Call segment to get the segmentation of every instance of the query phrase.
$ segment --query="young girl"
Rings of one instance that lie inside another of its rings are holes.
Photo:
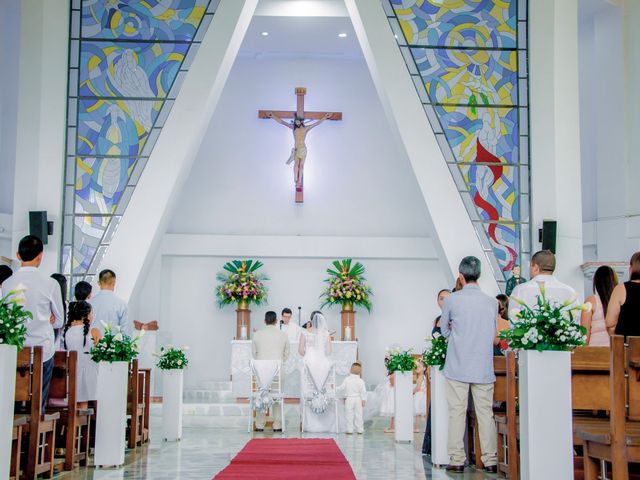
[[[77,378],[77,396],[78,408],[84,409],[88,408],[88,401],[96,400],[97,378],[98,372],[97,363],[93,362],[88,354],[89,350],[100,337],[99,331],[95,328],[90,328],[93,317],[91,305],[85,301],[74,301],[69,304],[68,308],[67,321],[63,329],[62,338],[62,346],[65,351],[78,351]]]
[[[426,418],[426,379],[425,375],[427,370],[426,364],[421,360],[416,361],[416,371],[417,377],[413,392],[415,422],[414,431],[416,433],[420,431],[421,422]]]
[[[394,374],[387,372],[387,382],[384,387],[382,401],[380,411],[380,416],[390,417],[390,426],[383,431],[386,433],[393,433],[395,430],[395,403],[394,380]],[[385,366],[387,364],[389,357],[385,357]]]

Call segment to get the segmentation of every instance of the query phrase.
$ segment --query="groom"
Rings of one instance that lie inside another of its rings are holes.
[[[283,366],[289,355],[289,340],[286,334],[278,329],[277,322],[277,314],[271,310],[265,313],[265,328],[255,333],[252,343],[252,355],[255,360],[281,360]],[[282,422],[280,416],[280,408],[273,408],[273,431],[282,431]],[[256,428],[259,432],[263,430],[266,422],[265,411],[259,411],[256,416]]]

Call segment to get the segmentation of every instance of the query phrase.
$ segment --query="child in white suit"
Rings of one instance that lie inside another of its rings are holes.
[[[352,434],[355,430],[357,434],[362,434],[364,430],[363,421],[363,409],[366,399],[366,388],[365,383],[360,376],[361,372],[361,364],[356,362],[351,365],[350,374],[342,383],[339,389],[344,392],[345,398],[346,434]]]

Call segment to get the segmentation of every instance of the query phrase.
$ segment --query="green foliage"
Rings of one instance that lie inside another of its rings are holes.
[[[423,360],[426,365],[439,366],[442,371],[445,364],[448,345],[448,339],[436,332],[432,337],[430,348],[423,353]]]
[[[22,304],[24,300],[22,294],[22,290],[13,290],[0,300],[0,344],[12,345],[16,346],[18,350],[22,350],[26,337],[27,330],[26,323],[32,319],[32,313],[25,310]],[[12,296],[12,300],[8,299]]]
[[[104,336],[91,348],[90,353],[91,359],[96,362],[106,361],[110,363],[118,361],[124,361],[129,362],[139,356],[138,347],[137,343],[145,331],[141,331],[141,335],[133,338],[123,334],[118,325],[114,333],[109,325],[103,323],[104,329]]]
[[[163,370],[168,370],[185,369],[189,364],[185,351],[189,348],[185,347],[180,348],[170,345],[161,347],[160,353],[156,355],[158,358],[157,367]]]
[[[546,297],[544,286],[540,284],[541,294],[537,296],[537,303],[532,307],[527,306],[523,301],[515,298],[516,302],[520,305],[520,309],[515,315],[516,319],[511,321],[511,329],[500,332],[499,337],[507,341],[511,349],[518,349],[544,351],[552,350],[557,351],[569,351],[586,344],[586,328],[574,322],[574,315],[581,311],[589,308],[588,304],[582,305],[575,305],[573,299],[561,304],[549,301]]]
[[[265,301],[267,297],[267,290],[264,284],[267,277],[261,274],[255,272],[264,265],[260,261],[250,260],[235,260],[224,265],[223,267],[225,271],[218,274],[217,279],[220,283],[217,288],[217,296],[219,301],[220,307],[231,304],[235,304],[242,301],[259,305]]]
[[[341,261],[337,260],[333,262],[334,270],[330,268],[326,271],[330,276],[325,281],[328,285],[320,297],[324,300],[321,308],[328,305],[337,305],[351,304],[364,307],[370,312],[372,304],[370,298],[372,294],[370,287],[366,284],[363,276],[365,268],[359,261],[352,265],[352,259],[346,259]]]
[[[416,365],[415,359],[411,352],[411,349],[407,350],[395,349],[387,350],[386,366],[389,373],[396,372],[396,371],[403,372],[413,371],[415,369]]]

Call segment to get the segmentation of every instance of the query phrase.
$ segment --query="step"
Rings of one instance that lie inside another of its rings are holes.
[[[249,404],[227,403],[220,403],[216,404],[206,403],[185,403],[183,406],[183,415],[188,416],[247,416],[249,411]]]
[[[185,390],[183,396],[184,403],[235,403],[236,397],[231,391],[215,390]]]

